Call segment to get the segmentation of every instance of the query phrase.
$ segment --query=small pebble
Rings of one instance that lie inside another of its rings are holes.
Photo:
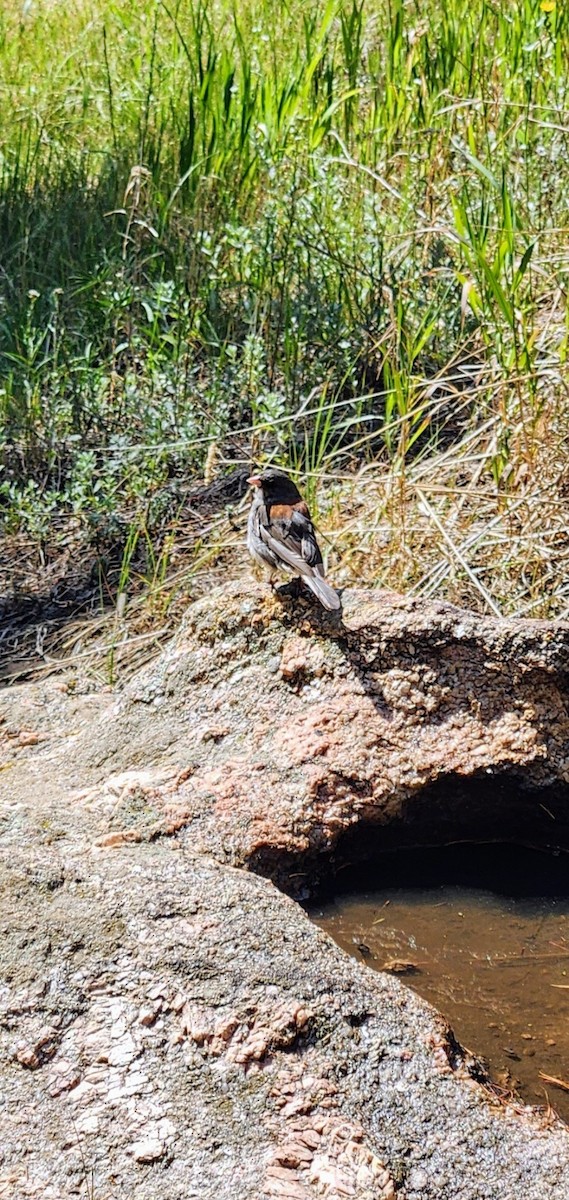
[[[137,1162],[144,1163],[148,1163],[160,1160],[164,1156],[166,1149],[164,1142],[158,1139],[149,1138],[149,1139],[137,1141],[131,1144],[130,1151]]]

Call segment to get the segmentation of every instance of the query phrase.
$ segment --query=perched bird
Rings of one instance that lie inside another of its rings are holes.
[[[309,511],[294,482],[282,471],[275,468],[269,468],[247,480],[255,490],[248,521],[247,546],[252,556],[261,564],[274,570],[287,571],[300,576],[326,609],[337,610],[341,608],[341,602],[336,592],[329,586],[324,577],[322,556],[316,538]]]

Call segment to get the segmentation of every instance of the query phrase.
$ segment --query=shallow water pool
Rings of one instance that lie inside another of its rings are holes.
[[[492,1076],[505,1093],[515,1089],[527,1103],[550,1105],[569,1123],[569,887],[567,855],[555,857],[517,847],[492,845],[483,847],[457,846],[435,851],[408,852],[383,856],[364,874],[346,871],[342,894],[310,908],[310,916],[346,950],[375,969],[391,969],[446,1016],[460,1042],[485,1061]],[[567,1090],[543,1078],[544,1074],[567,1084]]]

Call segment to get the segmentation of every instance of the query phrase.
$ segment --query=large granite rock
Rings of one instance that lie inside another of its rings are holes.
[[[164,842],[80,853],[44,847],[7,855],[3,865],[1,1066],[2,1126],[0,1197],[56,1200],[74,1196],[110,1200],[392,1200],[564,1200],[569,1194],[569,1132],[531,1111],[500,1106],[479,1082],[438,1014],[394,978],[373,973],[347,957],[269,882],[187,853],[183,847]]]
[[[111,784],[113,811],[109,839],[148,837],[185,828],[190,844],[234,864],[251,866],[296,892],[308,889],[330,866],[397,845],[435,843],[459,839],[511,839],[569,849],[569,624],[485,619],[444,604],[425,605],[397,596],[350,593],[344,597],[344,620],[339,623],[304,601],[272,598],[261,587],[233,585],[194,605],[172,647],[150,668],[139,675],[101,725],[78,742],[76,754],[85,774],[103,780],[128,768],[135,773]]]
[[[262,589],[233,585],[194,605],[172,646],[117,697],[110,693],[74,694],[71,680],[5,690],[0,789],[2,918],[0,1055],[0,1198],[107,1200],[344,1200],[565,1200],[569,1193],[569,1132],[553,1116],[498,1102],[475,1062],[457,1045],[443,1018],[394,978],[376,974],[350,960],[271,882],[236,867],[256,867],[294,891],[307,890],[343,856],[370,853],[385,844],[442,840],[448,835],[521,837],[567,847],[568,713],[568,626],[484,620],[445,606],[417,606],[398,597],[346,596],[344,624],[335,624],[306,604],[270,597]]]

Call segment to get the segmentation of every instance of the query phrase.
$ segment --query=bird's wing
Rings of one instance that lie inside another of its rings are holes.
[[[322,558],[308,511],[303,503],[302,507],[292,509],[288,506],[271,506],[266,523],[261,520],[260,525],[261,538],[267,547],[293,570],[302,575],[322,574]]]
[[[262,503],[254,502],[249,513],[247,532],[247,544],[249,551],[254,558],[263,565],[268,566],[274,571],[279,568],[279,558],[266,544],[263,538],[263,529],[268,521],[266,507]]]

